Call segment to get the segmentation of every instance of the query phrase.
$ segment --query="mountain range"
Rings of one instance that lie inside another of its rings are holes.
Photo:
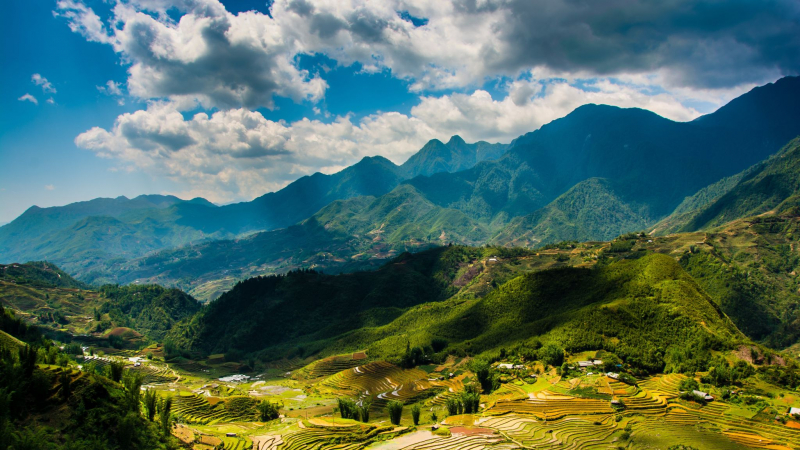
[[[144,196],[133,199],[100,199],[54,208],[31,208],[13,222],[0,228],[0,261],[51,260],[88,283],[153,281],[184,288],[203,300],[214,298],[242,278],[311,266],[335,273],[376,266],[401,252],[450,243],[477,245],[486,243],[532,247],[565,240],[607,240],[629,231],[655,229],[660,232],[700,229],[760,211],[765,204],[789,197],[795,186],[787,180],[773,199],[745,207],[732,207],[751,189],[767,189],[776,178],[768,173],[753,181],[757,168],[769,166],[773,155],[800,132],[800,78],[790,76],[746,93],[715,112],[689,122],[673,122],[649,111],[588,104],[507,144],[467,143],[456,135],[446,143],[432,140],[400,167],[381,157],[370,157],[333,175],[314,174],[249,202],[216,207],[203,199],[185,201],[166,196]],[[784,176],[791,178],[791,166]]]

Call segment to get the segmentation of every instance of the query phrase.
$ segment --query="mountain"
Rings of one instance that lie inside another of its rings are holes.
[[[779,153],[733,177],[727,178],[702,190],[682,203],[671,216],[666,219],[655,229],[660,233],[700,230],[724,224],[733,220],[760,214],[773,210],[781,212],[800,206],[800,137],[785,146]]]
[[[529,215],[515,218],[492,239],[493,244],[532,247],[559,241],[583,241],[590,237],[595,240],[610,240],[620,234],[620,230],[641,230],[646,228],[649,223],[649,211],[645,205],[638,205],[634,202],[627,202],[616,191],[612,183],[604,178],[590,178],[577,184],[546,206]]]
[[[800,77],[787,77],[775,83],[750,91],[714,113],[686,123],[673,122],[648,111],[599,105],[584,105],[569,114],[515,140],[499,160],[483,162],[468,170],[417,178],[407,181],[434,204],[463,211],[472,218],[499,229],[513,218],[527,215],[545,207],[579,183],[592,178],[601,178],[613,185],[615,196],[627,204],[626,209],[645,212],[644,220],[634,221],[637,228],[642,223],[654,223],[671,213],[686,197],[725,177],[731,176],[768,157],[800,132],[800,103],[786,100],[800,98]],[[537,227],[536,218],[546,218],[550,215],[545,211],[525,221],[534,241],[545,242],[533,229]],[[556,241],[576,235],[570,231],[564,235],[551,232],[547,238]],[[600,239],[601,234],[581,233],[577,239]],[[780,108],[772,107],[775,98],[784,98]],[[590,230],[592,224],[581,224],[578,228]],[[592,202],[587,202],[584,208],[596,208]],[[621,228],[618,233],[632,230]],[[596,217],[590,213],[584,217]]]
[[[472,245],[489,242],[502,245],[538,246],[564,240],[606,240],[624,232],[649,229],[704,187],[744,169],[745,164],[773,151],[771,129],[725,129],[712,123],[719,120],[712,114],[698,121],[678,124],[647,111],[589,104],[514,141],[504,155],[497,160],[483,160],[470,169],[454,173],[442,172],[428,176],[420,175],[379,196],[353,197],[330,205],[296,226],[237,239],[197,244],[191,247],[168,250],[105,268],[105,273],[85,279],[155,282],[181,287],[204,300],[211,299],[244,277],[308,267],[334,272],[371,267],[399,252],[450,242]],[[791,79],[746,94],[733,106],[751,103],[750,97],[772,96],[775,89],[791,96],[798,79]],[[416,157],[417,163],[451,148],[466,148],[455,136],[447,145],[433,140]],[[357,173],[361,164],[379,164],[370,158],[348,170]],[[392,185],[375,183],[377,193]],[[724,108],[725,115],[737,108]],[[379,167],[391,168],[386,162]]]
[[[25,264],[0,265],[0,306],[16,311],[18,315],[40,326],[42,330],[52,333],[68,332],[76,336],[91,336],[96,339],[107,339],[116,330],[129,328],[149,339],[160,340],[175,323],[196,313],[200,308],[200,303],[182,291],[154,285],[140,285],[124,286],[110,285],[94,288],[75,280],[50,262],[30,262]]]
[[[279,191],[266,194],[251,201],[218,207],[203,199],[184,201],[172,196],[142,196],[134,198],[99,199],[51,208],[33,207],[9,224],[0,228],[0,261],[52,260],[79,277],[88,277],[95,282],[115,282],[115,278],[99,274],[107,273],[109,264],[140,257],[151,252],[214,239],[228,239],[252,232],[284,228],[306,219],[332,202],[363,196],[377,197],[388,193],[406,179],[418,175],[428,175],[443,170],[459,170],[500,155],[506,148],[504,144],[467,143],[455,135],[446,145],[435,139],[400,167],[380,156],[365,158],[352,166],[332,175],[318,173],[298,179]]]
[[[416,250],[451,242],[480,243],[489,238],[488,229],[459,211],[439,207],[426,200],[410,185],[401,185],[381,197],[359,197],[333,202],[308,219],[287,228],[259,233],[239,239],[213,241],[163,251],[114,266],[109,269],[121,283],[138,282],[157,283],[177,286],[204,300],[211,300],[241,279],[261,274],[278,273],[300,268],[311,267],[333,272],[375,267],[403,251]]]
[[[479,162],[487,160],[494,160],[502,156],[509,146],[505,144],[491,144],[481,141],[469,145],[459,136],[455,135],[445,144],[436,139],[430,141],[418,152],[410,157],[405,163],[400,166],[400,172],[406,178],[413,178],[417,176],[430,176],[441,172],[451,173],[469,169]]]

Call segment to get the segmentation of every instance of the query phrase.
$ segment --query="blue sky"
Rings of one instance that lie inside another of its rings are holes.
[[[531,7],[538,2],[498,2],[497,8],[466,8],[454,2],[281,0],[269,5],[262,1],[127,1],[34,0],[1,2],[0,79],[0,223],[10,221],[32,205],[53,206],[97,197],[165,193],[186,197],[203,196],[219,203],[252,199],[313,171],[334,172],[369,155],[384,155],[399,164],[430,139],[459,134],[469,140],[508,141],[589,102],[648,108],[673,120],[688,120],[713,110],[753,86],[797,73],[798,9],[796,2],[730,2],[723,22],[709,25],[710,17],[720,17],[714,2],[686,1],[692,8],[658,9],[649,2],[620,0],[587,14],[569,10],[569,2],[552,2],[546,13]],[[618,19],[619,7],[642,15]],[[771,44],[783,38],[781,49]],[[650,46],[642,55],[642,41]]]

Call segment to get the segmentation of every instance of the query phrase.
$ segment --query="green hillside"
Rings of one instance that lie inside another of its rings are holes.
[[[56,266],[45,262],[32,262],[7,266],[6,275],[0,279],[0,305],[30,323],[35,324],[41,329],[55,335],[65,334],[90,336],[106,340],[109,332],[119,327],[131,328],[152,340],[161,340],[173,324],[197,312],[201,305],[192,297],[179,290],[149,285],[115,286],[108,285],[97,288],[90,288],[73,280]]]
[[[778,154],[734,177],[724,180],[701,191],[695,198],[710,197],[705,203],[700,203],[693,209],[686,207],[680,208],[655,228],[661,233],[688,231],[710,228],[741,218],[753,216],[774,210],[781,212],[797,207],[800,188],[800,137],[786,145]],[[697,203],[696,200],[689,199],[689,203]]]
[[[619,235],[621,230],[628,231],[645,229],[650,223],[650,215],[646,206],[627,201],[616,192],[612,183],[605,179],[591,178],[575,185],[571,189],[543,208],[531,214],[514,219],[491,240],[494,244],[516,246],[535,247],[560,241],[610,240]]]
[[[15,283],[19,285],[29,285],[39,287],[58,287],[80,289],[89,289],[88,285],[82,282],[76,280],[56,266],[45,261],[36,261],[23,264],[18,264],[0,265],[0,280]]]
[[[481,256],[481,250],[460,247],[434,250],[398,259],[376,272],[334,276],[305,272],[245,281],[206,307],[200,314],[169,335],[181,346],[213,353],[234,350],[257,353],[273,358],[306,352],[341,353],[367,348],[370,356],[398,361],[409,342],[412,346],[428,346],[435,338],[448,342],[448,352],[476,355],[505,348],[535,348],[542,343],[554,343],[570,352],[603,349],[618,355],[628,363],[654,373],[669,367],[677,370],[684,365],[702,365],[701,358],[711,350],[729,349],[748,340],[673,258],[655,253],[635,260],[610,261],[593,268],[564,267],[526,273],[509,280],[483,297],[455,295],[459,290],[455,283],[459,262]]]

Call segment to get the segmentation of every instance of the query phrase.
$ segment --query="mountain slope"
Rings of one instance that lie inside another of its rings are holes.
[[[492,239],[492,244],[533,247],[560,241],[584,241],[590,237],[596,240],[609,240],[619,235],[620,230],[642,230],[647,228],[649,215],[646,207],[637,205],[633,202],[627,202],[616,193],[611,182],[605,179],[591,178],[577,184],[546,206],[529,215],[515,218]]]
[[[800,137],[789,143],[776,155],[748,169],[737,176],[722,181],[702,191],[700,195],[709,192],[714,192],[709,201],[698,204],[695,209],[684,208],[678,210],[656,227],[658,233],[663,233],[698,230],[721,225],[734,220],[764,213],[774,209],[780,212],[800,205],[800,149]]]
[[[483,162],[466,171],[417,178],[409,181],[427,198],[437,205],[461,210],[470,216],[485,223],[501,223],[511,218],[528,214],[545,206],[577,184],[590,178],[604,178],[613,184],[618,195],[634,205],[645,205],[648,213],[647,220],[654,222],[671,213],[683,200],[705,186],[737,173],[774,153],[790,138],[800,133],[800,102],[788,100],[800,98],[800,78],[788,77],[775,84],[753,90],[716,112],[692,122],[677,123],[643,110],[586,104],[569,114],[515,140],[505,155],[496,161]],[[776,97],[783,97],[785,105],[778,109],[766,107],[750,108],[754,104],[769,104]],[[582,239],[596,239],[600,236],[584,235]]]

